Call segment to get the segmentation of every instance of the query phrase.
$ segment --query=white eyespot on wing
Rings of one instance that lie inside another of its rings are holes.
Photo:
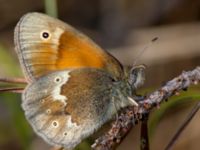
[[[64,130],[62,132],[62,139],[61,137],[59,143],[65,147],[70,148],[72,148],[76,146],[82,139],[81,136],[82,138],[82,131],[84,130],[83,125],[78,125],[74,122],[72,122],[72,118],[69,114],[69,116],[67,116],[66,124]]]
[[[57,145],[64,146],[69,148],[73,147],[81,141],[87,134],[82,135],[86,128],[82,124],[78,124],[74,122],[72,116],[62,113],[62,109],[58,109],[58,113],[54,114],[54,107],[49,107],[53,105],[52,101],[59,101],[65,103],[60,107],[63,108],[67,103],[67,95],[61,94],[62,86],[67,83],[70,79],[70,75],[69,74],[71,70],[66,70],[64,71],[57,71],[40,78],[36,81],[32,83],[28,86],[23,94],[23,109],[25,110],[26,116],[29,121],[35,132],[51,145]],[[59,83],[55,82],[55,78],[59,77]],[[87,126],[88,130],[92,130],[91,129]]]
[[[52,118],[49,123],[49,126],[48,124],[44,125],[42,129],[38,131],[37,129],[37,132],[41,137],[50,144],[55,146],[56,145],[63,146],[69,148],[71,148],[77,145],[82,140],[81,136],[83,128],[75,123],[72,122],[72,119],[70,115],[66,115],[64,116],[58,116],[58,117],[54,119]]]
[[[54,128],[58,128],[59,126],[59,122],[55,120],[53,121],[52,122],[52,127]]]
[[[58,100],[62,102],[64,105],[65,107],[67,104],[67,97],[63,95],[59,94],[61,93],[61,89],[62,85],[66,84],[69,79],[70,79],[70,77],[69,72],[71,71],[64,71],[64,73],[60,72],[54,79],[54,83],[55,81],[57,85],[55,85],[54,90],[53,88],[52,95],[54,100]]]
[[[46,112],[47,115],[50,115],[51,113],[51,109],[47,109]]]

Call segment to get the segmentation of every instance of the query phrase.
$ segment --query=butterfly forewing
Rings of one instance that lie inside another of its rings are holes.
[[[61,70],[71,68],[89,67],[102,69],[113,75],[114,78],[120,78],[122,74],[122,68],[120,63],[111,55],[104,51],[88,38],[70,26],[56,19],[50,17],[46,15],[38,13],[29,13],[22,17],[15,29],[15,41],[16,49],[20,59],[21,64],[28,79],[32,80],[48,73],[52,71]]]

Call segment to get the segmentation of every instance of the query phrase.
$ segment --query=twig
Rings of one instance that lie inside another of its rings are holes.
[[[22,78],[0,78],[0,82],[13,83],[26,84],[27,84],[27,83],[26,79]]]
[[[0,81],[1,82],[7,83],[11,83],[16,84],[14,83],[21,84],[27,84],[27,83],[26,79],[22,78],[2,78],[1,76]],[[18,93],[22,93],[24,89],[23,87],[10,87],[6,88],[0,88],[0,92],[7,92]]]
[[[149,114],[146,114],[143,118],[141,127],[141,131],[140,144],[140,149],[143,150],[149,150],[149,145],[148,130],[148,124]]]
[[[11,88],[0,88],[0,92],[7,92],[18,93],[22,93],[24,89],[25,88],[19,87],[13,87]]]
[[[61,147],[54,147],[49,150],[68,150]]]
[[[58,12],[57,1],[55,0],[44,0],[45,10],[46,13],[51,16],[57,18],[58,16]]]
[[[166,147],[165,150],[171,150],[173,147],[175,143],[180,136],[183,131],[187,126],[198,111],[200,107],[200,102],[198,102],[197,105],[194,106],[194,107],[186,119],[175,134],[169,143]]]
[[[198,67],[192,71],[184,72],[180,75],[172,80],[168,82],[164,86],[147,96],[146,97],[143,101],[139,102],[139,106],[137,107],[131,107],[125,108],[119,116],[117,122],[113,123],[111,129],[106,133],[102,136],[95,140],[95,142],[92,146],[93,149],[98,150],[109,150],[111,149],[120,143],[128,133],[134,124],[139,120],[140,120],[142,115],[147,113],[153,108],[156,106],[159,106],[160,103],[172,96],[178,94],[178,92],[182,90],[186,90],[191,84],[197,84],[200,80],[200,67]]]

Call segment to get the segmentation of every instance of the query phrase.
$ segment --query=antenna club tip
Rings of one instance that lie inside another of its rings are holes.
[[[152,42],[154,42],[158,40],[158,37],[156,37],[152,39]]]

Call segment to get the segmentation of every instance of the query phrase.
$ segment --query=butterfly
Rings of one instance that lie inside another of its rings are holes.
[[[137,105],[135,91],[136,88],[144,82],[144,66],[135,66],[129,70],[125,69],[117,59],[107,52],[98,46],[90,39],[83,34],[64,22],[41,13],[32,12],[24,15],[18,23],[15,29],[14,36],[15,48],[23,71],[28,83],[28,85],[22,94],[22,107],[25,112],[26,118],[36,133],[51,145],[72,149],[84,139],[91,135],[100,128],[103,124],[111,119],[121,108],[132,105]]]

